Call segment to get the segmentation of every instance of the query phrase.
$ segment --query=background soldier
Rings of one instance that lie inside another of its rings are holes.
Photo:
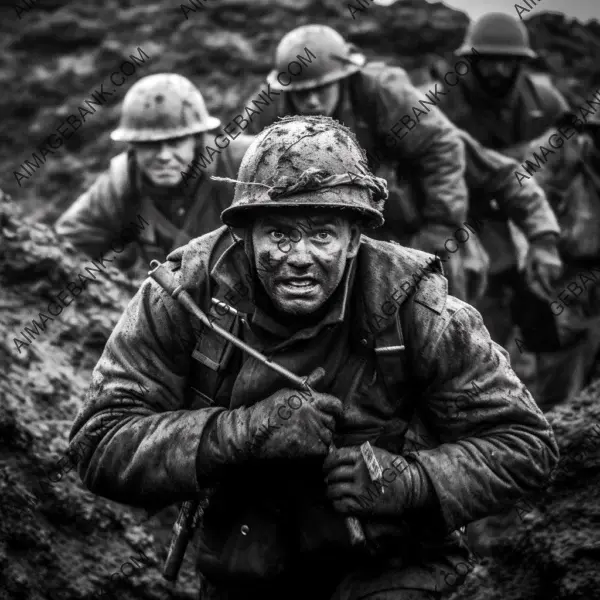
[[[546,165],[533,175],[545,191],[558,217],[561,228],[560,253],[565,265],[564,274],[553,284],[548,301],[552,315],[551,327],[531,332],[532,336],[542,337],[549,329],[557,339],[555,352],[546,352],[543,345],[537,355],[538,374],[536,400],[543,410],[547,411],[557,404],[572,399],[597,375],[600,346],[600,134],[600,125],[597,115],[577,132],[566,127],[561,129],[564,134],[564,140],[557,134],[556,139],[560,141],[560,151],[550,157]],[[540,138],[531,143],[530,152],[539,151],[539,146],[547,141]],[[536,350],[528,345],[526,339],[526,349]]]
[[[473,47],[477,52],[471,72],[460,78],[448,93],[441,98],[440,107],[454,124],[469,133],[483,145],[508,155],[520,162],[526,154],[530,141],[547,131],[564,117],[570,108],[566,101],[545,75],[532,74],[524,69],[524,62],[537,56],[530,46],[527,30],[521,22],[508,14],[490,13],[471,23],[462,46],[456,53],[460,56],[471,55]],[[469,200],[474,204],[488,203],[486,225],[482,240],[491,259],[488,289],[485,297],[478,306],[496,341],[506,347],[512,331],[515,318],[524,313],[549,317],[547,307],[547,294],[540,297],[539,288],[533,296],[519,274],[519,266],[527,252],[525,240],[510,228],[509,221],[490,202],[492,198],[478,198],[474,195]],[[536,240],[537,248],[530,252],[549,255],[557,242],[551,235]],[[528,304],[532,309],[524,311],[518,305]]]
[[[382,175],[388,180],[391,189],[385,215],[386,225],[376,234],[379,239],[392,240],[429,252],[447,255],[444,245],[456,228],[463,224],[467,208],[466,189],[463,179],[464,161],[462,146],[454,129],[445,117],[434,107],[415,123],[411,107],[419,107],[422,98],[403,69],[379,62],[367,63],[366,57],[331,28],[323,25],[306,25],[293,30],[283,37],[276,50],[275,68],[266,79],[270,87],[280,93],[271,104],[252,120],[248,130],[257,133],[283,115],[323,115],[333,117],[352,130],[367,153],[365,164],[355,166],[357,172],[368,169],[377,174],[384,168]],[[450,292],[458,297],[464,297],[464,281],[458,253],[444,263],[444,270],[450,282]],[[281,73],[307,47],[317,58],[311,66],[286,83]],[[396,182],[405,180],[411,188],[418,189],[421,204],[415,209],[405,203],[402,197],[403,184],[396,186]]]
[[[167,267],[210,318],[270,354],[273,361],[301,375],[311,373],[309,395],[290,389],[287,380],[254,358],[243,355],[207,326],[197,341],[190,333],[199,322],[151,279],[145,281],[114,330],[95,369],[89,395],[72,429],[71,449],[91,431],[78,467],[88,489],[119,502],[158,506],[196,497],[206,487],[214,487],[201,526],[197,560],[204,600],[249,598],[357,600],[368,597],[399,600],[431,600],[463,579],[453,569],[467,553],[457,529],[540,487],[558,460],[552,429],[508,364],[506,354],[492,342],[476,310],[448,294],[438,259],[419,251],[361,236],[362,229],[381,226],[386,182],[370,175],[350,175],[365,156],[350,131],[331,119],[291,117],[266,128],[251,146],[240,167],[234,201],[221,217],[236,233],[236,243],[225,226],[171,253]],[[375,493],[358,445],[369,439],[384,473]],[[350,543],[344,520],[347,515],[359,516],[374,557]],[[212,298],[236,305],[237,313],[215,309]]]
[[[481,145],[465,131],[458,130],[465,147],[466,163],[465,178],[470,194],[468,221],[478,234],[470,238],[464,238],[464,232],[459,240],[456,233],[453,238],[465,247],[465,261],[464,266],[467,278],[467,299],[472,303],[480,303],[485,292],[490,261],[496,266],[499,259],[493,254],[490,258],[485,249],[481,247],[479,240],[487,240],[486,233],[489,221],[511,220],[528,239],[528,248],[524,268],[524,282],[532,290],[541,295],[548,295],[554,281],[560,274],[562,266],[558,250],[559,224],[542,188],[533,179],[521,186],[513,176],[518,164],[512,159]],[[507,323],[499,324],[493,319],[486,324],[494,341],[502,340],[507,328]],[[517,248],[513,246],[509,261],[517,261]]]
[[[227,144],[217,158],[198,176],[190,176],[189,171],[199,150],[205,146],[206,133],[219,127],[220,121],[208,114],[202,94],[190,81],[181,75],[171,73],[150,75],[136,82],[125,96],[119,127],[111,134],[112,140],[129,142],[130,149],[113,158],[109,168],[57,221],[56,230],[93,259],[107,252],[115,242],[122,242],[117,233],[141,216],[146,222],[136,236],[135,243],[130,243],[117,258],[119,266],[146,274],[151,259],[163,260],[168,252],[193,238],[220,227],[220,212],[230,204],[232,195],[225,185],[210,180],[211,175],[235,177],[244,153],[254,137],[242,135],[231,145]]]

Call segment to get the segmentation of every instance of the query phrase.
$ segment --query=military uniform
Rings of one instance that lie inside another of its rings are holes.
[[[222,501],[205,515],[206,534],[200,534],[200,572],[218,573],[227,564],[232,586],[237,564],[228,553],[241,523],[250,522],[248,551],[261,547],[274,522],[292,532],[313,522],[311,549],[300,559],[311,568],[311,595],[317,598],[359,598],[346,590],[347,580],[363,580],[359,587],[370,592],[416,587],[432,591],[444,589],[435,574],[464,559],[465,553],[456,535],[446,534],[513,501],[542,482],[557,460],[552,430],[510,367],[505,353],[491,341],[476,310],[449,295],[438,267],[420,281],[417,292],[403,295],[399,284],[413,280],[432,259],[423,253],[363,237],[361,249],[323,319],[308,330],[289,332],[251,301],[255,292],[242,293],[240,283],[249,281],[247,259],[239,244],[233,244],[225,227],[189,243],[169,256],[170,267],[203,310],[229,329],[233,318],[211,310],[210,297],[240,299],[235,305],[251,325],[238,334],[271,356],[272,360],[302,375],[321,365],[327,373],[322,387],[344,399],[345,419],[338,427],[338,447],[368,440],[398,450],[404,443],[391,427],[401,414],[411,422],[406,449],[429,475],[440,505],[418,521],[413,536],[398,542],[385,567],[373,571],[364,557],[353,557],[339,515],[329,509],[307,469],[235,472],[220,481]],[[214,476],[202,472],[199,449],[203,429],[218,412],[259,401],[286,383],[252,358],[242,357],[205,329],[200,340],[190,333],[199,326],[180,305],[149,280],[144,283],[116,327],[93,374],[92,388],[73,428],[71,448],[111,412],[79,468],[88,489],[116,501],[139,506],[169,504],[192,497],[214,483]],[[395,369],[407,369],[396,382],[402,396],[390,396],[377,369],[374,349],[399,335],[406,347],[394,357]],[[281,597],[294,597],[292,591],[307,573],[291,568]],[[329,594],[321,593],[315,572],[337,573]],[[418,534],[427,519],[440,524],[437,534],[422,540]],[[331,556],[332,550],[351,561],[359,571],[353,574]],[[299,497],[294,518],[287,489],[305,490]],[[311,558],[329,555],[329,560],[317,566]],[[389,304],[400,306],[394,315],[386,316]],[[413,563],[414,556],[426,557],[424,564]],[[222,592],[228,585],[209,584]],[[256,515],[245,514],[247,507],[254,507]],[[480,391],[472,396],[472,381]],[[292,554],[303,550],[299,541]],[[396,534],[406,526],[398,521]]]
[[[122,153],[112,159],[108,170],[99,176],[91,188],[79,197],[73,204],[57,221],[56,230],[77,248],[93,258],[98,258],[110,250],[112,245],[122,245],[119,233],[132,223],[138,223],[139,234],[116,258],[121,269],[131,269],[135,274],[146,275],[150,261],[154,259],[163,260],[170,251],[201,235],[221,226],[220,213],[231,203],[232,190],[222,182],[210,180],[211,175],[234,178],[237,174],[243,155],[254,137],[242,135],[219,155],[199,178],[191,178],[187,185],[166,189],[157,188],[147,181],[137,167],[132,153]],[[139,215],[148,223],[139,223]]]
[[[557,404],[575,398],[595,375],[600,349],[600,146],[599,139],[593,140],[594,124],[589,124],[585,131],[576,135],[571,132],[570,140],[561,149],[561,153],[551,157],[544,169],[535,174],[536,180],[546,192],[561,224],[560,252],[565,264],[564,273],[554,284],[549,303],[549,311],[556,327],[550,328],[543,322],[531,334],[539,337],[542,330],[555,329],[556,349],[552,352],[545,352],[543,345],[537,355],[538,375],[536,399],[543,410],[549,410]],[[532,152],[540,146],[532,142]],[[525,346],[531,348],[526,339]]]
[[[220,226],[220,213],[231,203],[231,192],[222,183],[211,180],[211,176],[235,177],[244,154],[253,139],[250,135],[237,136],[233,144],[222,146],[216,159],[199,161],[201,135],[219,128],[220,121],[209,114],[202,94],[190,80],[176,73],[159,73],[142,78],[131,87],[124,98],[119,125],[110,135],[114,141],[132,144],[129,150],[113,158],[107,171],[99,176],[95,182],[56,222],[57,232],[90,257],[98,259],[111,249],[115,252],[115,264],[136,276],[146,276],[150,260],[162,260],[173,249]],[[161,171],[167,170],[170,179],[153,181],[152,168],[160,163]],[[193,155],[194,159],[183,171],[176,171],[178,165]],[[139,160],[138,152],[142,152],[143,160]],[[183,153],[177,143],[183,144]]]
[[[73,426],[69,451],[78,458],[80,475],[89,490],[118,502],[155,508],[203,496],[204,506],[196,547],[202,599],[280,598],[421,600],[437,598],[463,580],[465,570],[457,566],[469,555],[459,529],[473,520],[498,511],[542,486],[559,458],[552,430],[531,396],[512,371],[506,353],[491,340],[476,309],[449,295],[439,260],[423,252],[361,236],[361,231],[381,225],[386,182],[372,175],[350,176],[346,168],[364,155],[349,130],[330,118],[286,118],[259,134],[240,166],[233,203],[221,215],[226,226],[194,240],[170,254],[159,278],[146,280],[117,324],[94,371],[88,397]],[[257,215],[294,214],[293,223],[307,210],[327,223],[275,257],[275,280],[288,272],[319,275],[310,267],[340,254],[320,235],[338,224],[352,239],[332,291],[304,311],[276,309],[277,289],[265,284],[264,268],[256,262],[281,226],[252,221]],[[399,477],[389,480],[389,466],[382,470],[387,487],[361,505],[346,504],[345,495],[365,492],[365,467],[357,447],[368,440],[380,465],[404,465]],[[301,376],[322,371],[308,386],[304,404],[280,368]],[[351,543],[347,515],[358,514],[368,548]],[[244,353],[215,329],[216,323],[269,358]],[[183,289],[208,317],[201,322],[176,299]],[[341,461],[360,459],[349,481]]]
[[[467,223],[477,231],[474,237],[464,227],[453,234],[453,243],[447,246],[448,252],[462,251],[466,278],[467,300],[472,303],[481,301],[489,273],[493,275],[517,264],[522,259],[515,244],[509,243],[499,252],[494,227],[490,231],[489,223],[507,223],[509,219],[516,225],[528,241],[532,242],[543,237],[549,237],[557,246],[560,229],[555,215],[541,187],[532,180],[521,187],[513,175],[518,165],[511,159],[480,144],[464,130],[457,130],[464,145],[466,162],[465,179],[470,195],[470,199]],[[416,212],[419,203],[406,188],[404,192],[404,207],[413,206],[406,212]],[[487,322],[493,339],[500,339],[506,324],[499,330],[494,320]]]
[[[481,144],[520,161],[524,159],[531,140],[540,136],[558,122],[569,110],[567,102],[551,83],[548,76],[533,74],[522,69],[508,94],[503,97],[495,97],[485,92],[473,71],[461,77],[448,93],[440,98],[439,107],[456,126],[466,131]],[[505,346],[512,331],[513,313],[519,309],[515,308],[515,296],[522,297],[527,293],[521,277],[518,272],[526,251],[524,241],[511,227],[508,220],[491,205],[487,212],[486,231],[482,241],[491,258],[489,286],[486,296],[478,306],[482,312],[485,321],[494,332],[494,340]],[[526,31],[523,25],[506,15],[489,14],[473,24],[459,53],[464,53],[474,47],[483,55],[531,58],[536,54],[530,49]],[[473,204],[489,203],[491,199],[471,198]]]

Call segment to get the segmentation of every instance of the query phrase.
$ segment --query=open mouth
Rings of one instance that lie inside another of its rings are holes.
[[[316,279],[309,277],[298,277],[296,278],[288,278],[280,282],[280,287],[284,290],[293,293],[309,293],[314,291],[318,284]]]

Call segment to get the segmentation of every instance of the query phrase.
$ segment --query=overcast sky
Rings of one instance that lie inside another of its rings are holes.
[[[515,3],[527,10],[527,2],[532,8],[527,12],[522,12],[522,17],[526,18],[534,13],[546,11],[563,13],[571,17],[575,17],[584,22],[593,18],[600,20],[600,0],[526,0],[515,1],[503,0],[441,0],[446,4],[467,13],[471,19],[476,18],[487,12],[502,12],[518,16]],[[375,0],[375,3],[385,5],[391,4],[396,0]]]

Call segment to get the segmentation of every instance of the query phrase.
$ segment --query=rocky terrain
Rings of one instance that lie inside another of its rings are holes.
[[[469,18],[439,3],[410,0],[388,7],[370,6],[352,18],[345,4],[328,0],[195,0],[196,10],[183,12],[180,4],[166,0],[141,3],[107,0],[102,3],[44,0],[19,13],[5,6],[0,21],[0,80],[2,84],[0,138],[1,186],[14,200],[0,202],[0,532],[0,600],[75,600],[110,597],[121,600],[195,597],[191,566],[186,562],[175,590],[160,577],[173,509],[154,516],[94,496],[84,490],[73,470],[58,478],[56,465],[63,455],[71,422],[89,384],[90,374],[106,340],[137,285],[110,267],[59,315],[45,321],[42,331],[34,335],[23,331],[88,263],[86,258],[64,248],[47,226],[107,165],[109,158],[121,149],[109,140],[125,92],[140,76],[172,70],[190,77],[202,90],[212,113],[227,122],[269,69],[274,45],[287,30],[307,22],[325,22],[336,28],[370,55],[401,65],[417,74],[437,57],[449,58],[463,37]],[[504,600],[593,599],[600,588],[599,524],[600,456],[592,428],[600,418],[599,385],[595,385],[570,406],[556,409],[550,416],[566,461],[552,484],[494,545],[492,560],[479,567],[454,600]],[[526,22],[541,57],[534,66],[551,72],[573,103],[600,84],[596,63],[600,50],[600,23],[579,24],[565,17],[538,13]],[[129,55],[139,56],[138,47],[148,56],[127,81],[20,185],[13,174],[57,127],[100,87]]]

